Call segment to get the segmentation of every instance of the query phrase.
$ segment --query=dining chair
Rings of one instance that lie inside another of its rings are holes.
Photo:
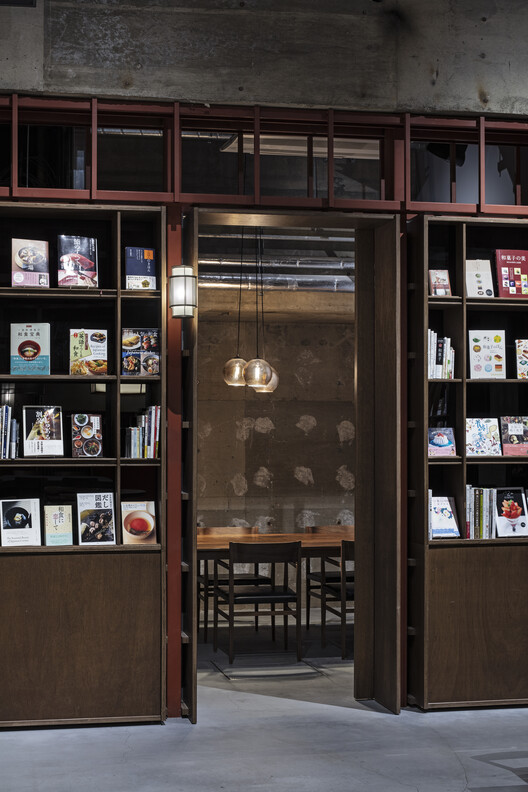
[[[229,644],[228,656],[230,665],[234,659],[234,634],[236,617],[249,606],[269,605],[269,610],[259,610],[259,615],[271,617],[271,638],[275,640],[275,617],[283,617],[284,633],[284,649],[288,649],[288,620],[291,616],[295,620],[297,661],[301,661],[301,543],[298,541],[249,544],[231,542],[229,546],[229,558],[226,562],[216,559],[214,563],[213,604],[214,615],[213,630],[213,649],[216,653],[218,646],[218,621],[221,616],[228,624]],[[235,584],[235,564],[265,564],[271,567],[271,579],[269,584],[253,583],[246,585]],[[224,584],[219,577],[219,567],[228,571],[228,585]],[[289,570],[294,569],[294,583],[290,582]]]
[[[340,621],[341,656],[344,660],[346,656],[347,615],[354,613],[354,575],[347,568],[354,560],[354,541],[343,540],[341,544],[341,551],[338,563],[338,570],[339,580],[334,580],[333,570],[328,570],[327,565],[332,566],[336,563],[334,559],[328,559],[322,564],[321,573],[322,577],[321,584],[321,645],[326,647],[326,614],[330,613],[339,617]]]
[[[213,582],[211,574],[211,561],[207,559],[202,561],[202,565],[198,572],[197,580],[198,590],[198,623],[200,623],[201,602],[203,602],[203,632],[204,642],[207,642],[209,619],[209,604],[213,590]],[[259,532],[258,526],[198,526],[197,531],[198,535],[223,536],[238,537],[242,538]],[[258,571],[255,567],[253,572],[236,572],[235,577],[235,583],[243,585],[247,582],[254,582],[257,578],[260,583],[270,583],[270,575],[258,575]],[[255,610],[255,628],[258,632],[258,606]],[[222,577],[227,583],[227,574]]]
[[[308,630],[310,626],[311,598],[315,597],[320,600],[321,588],[321,573],[320,569],[313,569],[312,560],[309,556],[306,558],[305,575],[305,595],[306,629]],[[353,530],[353,526],[349,525],[331,525],[329,526],[309,526],[304,529],[304,533],[315,534],[335,534],[339,536],[349,536]],[[339,582],[341,575],[339,568],[331,568],[326,570],[326,578],[328,582]],[[340,548],[336,546],[336,550],[332,566],[338,567],[340,554]],[[353,572],[349,572],[349,581],[353,581]],[[321,559],[321,565],[323,564],[324,556]]]

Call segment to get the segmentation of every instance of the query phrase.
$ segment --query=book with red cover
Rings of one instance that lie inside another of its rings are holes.
[[[528,250],[514,250],[496,249],[496,266],[499,297],[512,298],[528,298]]]

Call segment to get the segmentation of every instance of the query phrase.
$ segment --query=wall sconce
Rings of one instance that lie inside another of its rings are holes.
[[[172,318],[178,318],[193,317],[197,304],[197,279],[192,267],[186,266],[174,266],[171,271],[171,275],[169,279],[169,305],[172,311]]]

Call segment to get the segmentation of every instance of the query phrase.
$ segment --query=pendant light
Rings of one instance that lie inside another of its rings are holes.
[[[244,368],[244,378],[247,385],[255,389],[262,389],[270,384],[272,377],[272,369],[265,359],[260,357],[259,334],[259,285],[263,296],[262,273],[262,265],[260,249],[262,240],[255,234],[256,245],[255,264],[255,321],[256,343],[256,354],[255,358],[249,361]],[[262,341],[264,333],[263,313],[261,309],[262,331]],[[262,307],[263,305],[263,297],[262,295]],[[261,283],[259,283],[259,276]]]
[[[262,253],[262,236],[260,239],[260,252],[259,256],[260,270],[260,286],[261,308],[262,337],[263,345],[264,347],[264,293],[263,276]],[[279,383],[279,379],[278,374],[275,369],[271,366],[272,375],[270,381],[265,385],[261,385],[254,388],[256,392],[270,393],[275,391]]]
[[[242,285],[243,260],[244,238],[244,229],[242,229],[241,240],[240,272],[239,283],[238,317],[237,330],[237,337],[236,356],[225,363],[223,369],[223,377],[226,384],[235,387],[244,387],[246,383],[244,376],[244,370],[247,364],[246,360],[240,357],[239,353],[240,337],[241,313]]]

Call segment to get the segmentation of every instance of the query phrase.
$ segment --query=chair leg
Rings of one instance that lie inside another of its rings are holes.
[[[276,639],[275,618],[275,605],[273,602],[271,605],[271,632],[272,640],[274,643]]]
[[[346,599],[342,598],[341,603],[341,653],[342,659],[346,659]]]
[[[323,584],[321,588],[321,644],[323,648],[326,646],[326,595]]]
[[[284,635],[284,648],[286,652],[288,648],[288,615],[286,611],[287,606],[283,604],[283,613]]]
[[[234,608],[230,602],[229,609],[229,664],[232,665],[234,658]]]
[[[258,603],[256,604],[255,605],[255,618],[254,616],[255,624],[255,632],[258,632],[259,628],[259,607]]]
[[[208,623],[209,599],[209,568],[209,561],[204,561],[204,575],[203,592],[204,614],[204,642],[207,643]]]
[[[218,644],[217,640],[218,634],[218,596],[215,590],[213,597],[213,651],[217,653]]]
[[[311,568],[310,558],[308,556],[306,559],[306,573],[305,571],[306,578],[305,582],[306,602],[306,630],[309,630],[310,624],[310,591],[311,593],[310,582],[307,576],[310,574]]]
[[[300,662],[302,658],[301,643],[301,610],[298,604],[296,607],[295,622],[296,620],[296,634],[297,656],[297,661]]]

